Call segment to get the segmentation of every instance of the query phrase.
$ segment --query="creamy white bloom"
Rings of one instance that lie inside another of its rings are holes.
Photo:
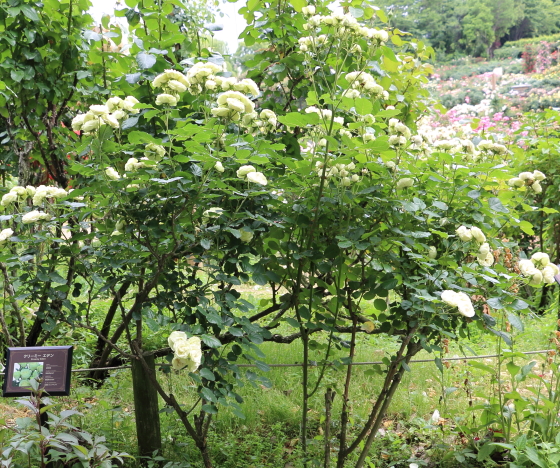
[[[538,264],[542,267],[544,267],[550,264],[550,259],[549,255],[543,252],[535,252],[531,257],[531,261],[536,264]]]
[[[148,143],[145,148],[144,155],[146,158],[157,161],[163,157],[166,153],[166,151],[164,147],[160,145],[153,143]]]
[[[531,183],[531,188],[534,192],[538,194],[542,193],[542,187],[538,181],[534,181],[532,185]]]
[[[167,105],[172,106],[172,107],[177,105],[177,98],[171,94],[163,93],[164,94],[159,94],[156,98],[156,105]]]
[[[0,205],[4,206],[8,206],[8,205],[17,201],[18,199],[18,194],[14,192],[8,192],[7,194],[3,195]]]
[[[237,177],[240,178],[245,178],[249,173],[254,172],[257,170],[251,165],[242,165],[236,172]]]
[[[519,269],[524,276],[531,276],[534,272],[538,270],[530,259],[521,259],[519,262]]]
[[[428,250],[428,257],[431,259],[435,259],[437,256],[437,250],[435,246],[430,246]]]
[[[473,238],[480,243],[484,243],[486,242],[486,238],[483,232],[477,227],[473,226],[470,230],[471,233]]]
[[[145,163],[138,160],[138,159],[134,158],[130,158],[125,165],[125,171],[129,172],[133,172],[145,166]]]
[[[414,180],[411,178],[403,178],[398,181],[396,186],[397,190],[403,189],[408,187],[412,187],[414,184]]]
[[[264,174],[260,172],[248,172],[246,176],[248,181],[251,182],[266,186],[268,182]]]
[[[440,412],[436,409],[432,415],[430,419],[430,421],[432,424],[436,424],[439,422],[440,418]]]
[[[302,8],[302,13],[307,16],[311,16],[315,15],[316,10],[314,5],[309,5]]]
[[[9,228],[2,230],[0,233],[0,243],[2,243],[4,242],[11,237],[14,233],[14,231],[10,228]]]
[[[559,271],[558,267],[552,263],[543,268],[542,272],[544,281],[545,282],[549,284],[554,283],[554,275],[558,275]],[[0,236],[1,238],[1,233]]]
[[[109,108],[105,105],[91,105],[89,109],[92,114],[97,116],[101,116],[105,115],[109,113]]]
[[[97,130],[100,126],[100,122],[99,119],[94,119],[96,120],[91,120],[87,121],[82,125],[81,130],[87,133]]]
[[[173,91],[178,92],[176,93],[181,93],[186,92],[187,88],[184,84],[177,80],[170,80],[167,84],[168,87]]]
[[[225,169],[223,165],[220,161],[217,161],[214,167],[217,172],[223,173],[225,170]]]
[[[135,110],[134,105],[139,103],[139,102],[135,97],[131,96],[128,96],[123,100],[122,105],[123,109],[130,113],[135,114],[139,113],[141,109],[136,109]]]
[[[472,240],[472,235],[471,230],[467,228],[464,226],[460,226],[456,231],[456,233],[462,241],[466,242]]]
[[[114,181],[120,179],[120,176],[116,170],[112,167],[108,167],[105,169],[105,173],[107,177],[107,178]]]
[[[85,118],[85,114],[80,114],[76,116],[75,116],[71,124],[73,130],[75,131],[79,131],[81,130],[84,123]]]
[[[482,266],[486,266],[489,267],[493,265],[494,263],[494,258],[493,254],[490,252],[485,255],[487,256],[478,255],[477,258],[478,263]]]
[[[184,367],[187,367],[189,372],[194,372],[200,366],[202,357],[201,342],[200,338],[194,337],[187,339],[176,336],[172,341],[171,339],[172,348],[175,354],[174,359],[175,363],[172,362],[173,367],[178,370]]]
[[[468,295],[463,292],[457,292],[450,290],[444,290],[441,295],[441,299],[447,304],[458,308],[459,313],[467,317],[471,317],[475,315],[475,312],[470,299]]]
[[[28,224],[43,221],[47,221],[51,219],[51,215],[47,213],[38,211],[39,210],[34,210],[29,212],[22,216],[22,223],[24,224]]]
[[[533,286],[537,286],[541,284],[542,284],[543,280],[544,280],[543,273],[539,270],[535,270],[531,276],[530,281],[529,279],[529,284]]]
[[[545,179],[546,178],[545,174],[537,170],[536,169],[533,173],[533,176],[534,180],[539,181],[541,181]]]

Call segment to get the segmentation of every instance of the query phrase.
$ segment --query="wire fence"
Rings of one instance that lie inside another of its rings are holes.
[[[490,354],[488,355],[480,355],[443,358],[442,361],[453,361],[476,360],[501,357],[503,355],[497,354]],[[119,370],[126,369],[131,369],[131,366],[117,366],[113,367],[89,368],[72,369],[71,372],[77,373],[99,371]],[[381,361],[371,361],[369,362],[337,363],[335,365],[345,366],[349,365],[353,366],[376,365],[385,364]],[[304,363],[293,363],[291,364],[267,364],[268,367],[273,368],[296,367],[302,367]],[[550,352],[556,350],[549,349],[545,350],[542,350],[519,352],[525,355],[548,354]],[[411,360],[409,364],[434,362],[434,358],[429,359],[421,359]],[[258,366],[255,364],[238,364],[237,367],[244,368],[251,368]],[[166,367],[171,365],[169,364],[160,364],[155,365],[161,367]],[[334,366],[335,363],[328,363],[328,365]],[[6,374],[4,373],[0,373],[0,377]],[[312,366],[316,366],[319,364],[312,364]]]

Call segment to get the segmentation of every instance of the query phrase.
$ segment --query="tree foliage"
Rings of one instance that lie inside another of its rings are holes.
[[[387,9],[390,14],[390,20],[392,25],[425,40],[439,52],[446,54],[469,54],[479,56],[491,56],[494,50],[502,45],[505,41],[558,32],[560,26],[557,21],[560,5],[552,0],[502,0],[498,1],[488,0],[457,1],[453,0],[422,1],[402,0],[393,1],[383,0],[378,4]]]

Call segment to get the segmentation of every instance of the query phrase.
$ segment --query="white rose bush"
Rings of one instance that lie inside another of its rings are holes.
[[[468,143],[451,149],[433,146],[417,132],[417,121],[427,106],[421,86],[430,67],[424,63],[431,53],[424,45],[384,26],[372,8],[355,5],[352,14],[333,13],[322,5],[290,6],[260,2],[247,11],[246,43],[254,42],[255,18],[275,29],[281,20],[289,29],[287,38],[258,53],[248,77],[235,78],[217,55],[172,68],[162,56],[140,72],[140,83],[113,87],[114,94],[73,117],[72,126],[80,135],[68,148],[71,191],[44,186],[12,188],[1,196],[0,260],[7,275],[18,276],[18,303],[37,306],[37,319],[26,334],[27,318],[18,315],[13,332],[2,315],[3,330],[16,341],[38,344],[65,327],[83,327],[98,339],[91,365],[102,367],[114,358],[143,360],[147,333],[165,331],[168,341],[152,352],[167,359],[169,371],[185,372],[196,386],[201,401],[195,417],[183,410],[179,395],[169,395],[152,377],[151,381],[167,404],[175,409],[208,468],[212,465],[206,441],[210,418],[225,404],[242,418],[237,384],[245,381],[269,383],[264,375],[239,369],[239,362],[251,362],[264,372],[268,368],[259,345],[267,340],[280,343],[303,342],[301,450],[308,458],[308,408],[331,364],[342,333],[350,344],[347,356],[336,364],[352,362],[363,322],[376,324],[368,333],[395,336],[398,350],[372,369],[385,380],[365,422],[349,436],[352,366],[347,367],[337,439],[337,468],[352,458],[361,468],[409,362],[420,351],[437,352],[443,338],[460,340],[473,325],[511,343],[511,336],[497,326],[497,317],[512,317],[530,306],[516,295],[520,285],[535,287],[551,283],[558,270],[544,253],[518,249],[503,233],[521,226],[520,213],[530,210],[525,193],[546,177],[542,172],[520,173],[506,151],[489,143],[478,147],[480,156],[472,159]],[[256,306],[243,299],[237,287],[249,282],[269,288],[271,295]],[[109,294],[112,299],[103,324],[92,322],[89,312],[93,301]],[[310,373],[309,350],[324,349],[317,373]],[[275,333],[281,323],[290,333]],[[509,262],[505,252],[515,252],[516,258]],[[330,458],[329,440],[323,457]]]

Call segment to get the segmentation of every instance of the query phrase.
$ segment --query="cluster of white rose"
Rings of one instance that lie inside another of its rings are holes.
[[[390,136],[388,141],[390,145],[395,146],[402,146],[406,145],[411,136],[411,131],[406,125],[395,118],[391,118],[389,121],[388,130]]]
[[[456,231],[456,233],[462,241],[467,242],[474,240],[480,244],[477,254],[476,254],[478,263],[483,266],[492,266],[494,263],[494,256],[489,244],[486,241],[486,237],[480,228],[474,226],[469,229],[465,226],[460,226]]]
[[[346,38],[350,37],[357,38],[362,38],[370,41],[374,45],[383,45],[389,38],[387,31],[362,26],[351,14],[335,13],[328,15],[316,15],[314,6],[310,5],[301,10],[309,17],[308,22],[303,25],[304,30],[314,31],[322,27],[322,26],[332,28],[332,35],[336,38]],[[353,52],[360,52],[357,49]]]
[[[144,153],[144,157],[150,160],[158,161],[166,154],[166,150],[163,146],[153,143],[148,143],[145,147]]]
[[[467,294],[463,292],[457,292],[450,290],[446,290],[441,293],[441,300],[447,304],[458,308],[459,313],[467,317],[473,317],[475,313],[471,300]]]
[[[189,86],[189,83],[185,75],[179,71],[168,69],[157,76],[152,82],[152,86],[155,88],[161,88],[162,92],[156,98],[156,105],[168,105],[172,107],[176,106],[180,98],[180,94],[186,91]]]
[[[198,62],[187,71],[186,78],[186,86],[191,94],[196,95],[201,94],[207,91],[213,93],[221,91],[237,91],[257,97],[260,93],[259,89],[255,82],[250,79],[245,79],[239,80],[234,77],[225,77],[217,75],[218,73],[225,72],[225,66],[220,66],[211,62]]]
[[[250,165],[242,165],[236,172],[237,177],[246,180],[250,182],[255,183],[266,186],[268,182],[264,174],[260,172],[256,171],[254,167]]]
[[[361,97],[362,93],[380,99],[389,99],[389,94],[381,85],[377,84],[373,76],[368,73],[361,71],[357,71],[346,74],[346,79],[351,87],[343,92],[343,96],[353,99]]]
[[[133,108],[139,101],[132,96],[128,96],[124,99],[117,97],[112,97],[103,105],[91,105],[87,113],[77,115],[72,121],[72,128],[76,131],[82,131],[85,135],[95,133],[102,125],[108,125],[115,129],[120,127],[120,121],[128,118],[128,114],[136,114],[140,110]]]
[[[306,52],[311,51],[316,52],[318,48],[326,43],[328,39],[328,36],[324,34],[315,37],[309,36],[302,37],[298,40],[299,48],[300,52]]]
[[[187,368],[189,372],[194,372],[200,367],[202,358],[201,341],[199,337],[192,337],[188,339],[185,332],[177,331],[173,331],[168,338],[168,343],[174,354],[172,365],[175,370],[179,370]]]
[[[124,167],[125,171],[130,172],[134,172],[141,168],[145,167],[145,163],[143,160],[148,158],[142,158],[142,160],[139,160],[136,158],[129,158]]]
[[[22,223],[25,224],[29,224],[44,221],[49,221],[53,217],[49,214],[41,211],[35,210],[33,210],[29,212],[22,216]]]
[[[238,91],[226,91],[218,96],[217,101],[218,107],[212,108],[211,111],[212,115],[234,121],[235,122],[241,120],[242,116],[246,114],[253,114],[255,108],[253,102],[244,94]]]
[[[7,206],[18,201],[24,201],[31,196],[33,205],[37,206],[42,204],[47,199],[55,198],[54,199],[62,198],[68,195],[67,191],[61,188],[50,186],[40,185],[39,187],[27,186],[28,187],[16,186],[12,187],[9,192],[4,195],[0,201],[0,205]]]
[[[242,125],[250,130],[255,130],[259,131],[264,134],[266,134],[272,131],[276,128],[277,124],[277,115],[271,110],[265,109],[260,112],[261,113],[253,112],[244,115],[242,119]]]
[[[477,145],[477,149],[482,152],[485,152],[494,155],[499,155],[503,156],[509,154],[509,152],[506,146],[496,143],[490,140],[481,140]]]
[[[559,268],[553,263],[551,263],[548,254],[540,252],[538,252],[532,255],[531,259],[521,259],[519,262],[519,269],[524,276],[530,278],[529,284],[533,286],[538,286],[544,283],[550,284],[555,282],[554,277],[559,274]]]
[[[508,186],[519,188],[525,186],[530,187],[534,192],[538,194],[542,192],[542,187],[539,182],[543,180],[547,177],[541,172],[536,170],[533,172],[521,172],[518,176],[513,178],[508,181]]]
[[[335,178],[340,179],[341,186],[349,186],[353,183],[360,182],[360,177],[357,173],[352,174],[351,172],[355,170],[356,166],[353,162],[348,164],[333,164],[325,169],[325,177],[330,179]],[[322,175],[324,166],[324,163],[321,161],[317,161],[315,167],[315,169],[319,175]]]

